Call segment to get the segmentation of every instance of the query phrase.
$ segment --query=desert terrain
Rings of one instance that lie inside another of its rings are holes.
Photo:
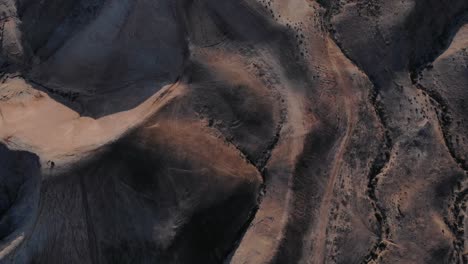
[[[210,263],[243,264],[453,263],[468,264],[467,202],[468,191],[468,0],[97,0],[0,0],[0,264]]]

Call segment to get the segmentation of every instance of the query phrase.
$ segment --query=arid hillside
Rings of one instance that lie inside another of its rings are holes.
[[[467,203],[468,197],[468,0],[41,0],[0,0],[0,264],[114,264],[125,263],[202,264],[321,264],[468,263]]]

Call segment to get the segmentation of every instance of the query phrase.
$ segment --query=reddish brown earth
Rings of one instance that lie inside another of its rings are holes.
[[[217,0],[0,0],[0,263],[227,263],[238,264],[282,263],[468,263],[467,215],[468,183],[468,4],[467,0]]]

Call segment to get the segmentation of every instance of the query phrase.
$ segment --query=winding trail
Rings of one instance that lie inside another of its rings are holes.
[[[342,161],[346,148],[349,144],[350,138],[353,132],[354,126],[357,121],[353,107],[353,97],[350,92],[340,69],[346,69],[346,65],[344,65],[343,56],[330,38],[327,42],[327,47],[330,58],[330,64],[335,74],[337,83],[336,87],[342,87],[343,99],[345,107],[347,119],[347,124],[346,131],[342,139],[335,156],[334,161],[322,200],[319,209],[317,217],[318,221],[315,228],[315,232],[310,233],[308,241],[313,241],[311,257],[311,263],[320,264],[325,262],[325,258],[327,231],[330,218],[330,213],[334,197],[334,188],[341,169]]]

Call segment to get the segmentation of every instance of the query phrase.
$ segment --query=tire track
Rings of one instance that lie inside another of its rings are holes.
[[[230,145],[237,150],[239,154],[244,160],[255,168],[262,178],[263,182],[260,187],[257,199],[257,205],[253,208],[244,224],[239,230],[237,236],[238,238],[232,246],[227,252],[227,253],[224,257],[220,258],[223,259],[223,263],[228,263],[233,254],[240,244],[244,235],[247,231],[254,219],[260,207],[262,199],[266,192],[266,170],[265,172],[266,165],[271,157],[271,153],[278,143],[283,126],[285,117],[281,113],[281,118],[279,123],[277,126],[275,135],[267,147],[263,152],[263,156],[255,161],[253,160],[241,150],[241,148],[231,140],[225,137],[224,136],[224,140]],[[224,134],[218,129],[215,130],[221,135]]]
[[[274,95],[281,106],[280,109],[280,118],[278,122],[274,136],[263,151],[262,156],[255,160],[250,157],[231,139],[224,136],[221,130],[215,128],[218,133],[223,136],[225,141],[236,149],[239,153],[239,155],[255,168],[261,176],[263,181],[258,194],[257,205],[250,213],[248,218],[244,224],[240,229],[238,233],[238,238],[227,253],[223,258],[223,263],[228,263],[238,247],[239,247],[243,237],[251,225],[256,216],[263,198],[266,192],[266,166],[271,158],[272,152],[278,144],[282,130],[286,121],[287,111],[282,94],[277,88]]]
[[[259,245],[260,248],[265,248],[272,255],[262,254],[254,256],[255,261],[262,261],[259,263],[273,263],[277,262],[278,255],[276,251],[281,248],[284,237],[289,229],[288,225],[290,213],[289,209],[292,198],[292,190],[295,168],[288,168],[286,173],[276,171],[275,164],[270,165],[271,155],[275,155],[275,161],[280,162],[293,163],[301,155],[304,144],[303,141],[307,136],[309,130],[305,121],[306,116],[305,109],[304,94],[306,88],[292,82],[279,61],[270,50],[264,50],[261,57],[264,57],[269,70],[273,74],[266,76],[269,87],[273,88],[273,94],[281,105],[280,110],[281,125],[277,131],[277,140],[275,140],[275,146],[266,151],[266,159],[257,161],[257,164],[263,164],[264,172],[267,180],[271,180],[267,188],[274,193],[271,197],[262,195],[262,203],[264,198],[268,200],[266,202],[270,207],[276,198],[271,198],[279,193],[283,194],[282,198],[281,207],[275,207],[278,211],[273,212],[278,214],[278,220],[266,229],[259,228],[265,232],[274,232],[270,235],[266,235],[265,239],[273,239],[268,242],[269,246]],[[272,219],[277,217],[276,215],[271,215],[272,211],[269,211],[268,207],[260,208],[261,219],[257,219],[258,211],[256,217],[257,222],[251,227],[253,233],[257,232],[255,226],[266,219]],[[268,175],[267,167],[271,165],[273,171],[272,175]],[[278,145],[283,150],[273,153],[273,150],[277,149]],[[287,181],[287,184],[279,186],[278,184],[283,181]],[[239,254],[245,254],[245,247],[243,252]],[[291,87],[297,88],[297,90],[289,88]],[[267,190],[265,185],[265,194]],[[253,237],[249,235],[248,239]],[[249,248],[247,251],[251,252]]]
[[[378,231],[377,235],[378,239],[377,243],[372,247],[367,255],[363,259],[362,263],[369,263],[374,262],[380,258],[387,248],[390,235],[390,229],[385,211],[385,210],[380,204],[377,193],[378,180],[388,165],[393,148],[393,142],[388,130],[387,127],[386,115],[382,103],[377,99],[379,91],[375,83],[348,55],[344,50],[339,42],[334,36],[333,31],[329,30],[330,36],[343,55],[371,82],[373,88],[369,93],[369,100],[374,109],[377,118],[384,135],[381,145],[381,152],[375,158],[369,170],[368,179],[367,194],[374,212],[378,227]]]
[[[375,81],[365,72],[357,64],[346,52],[343,48],[342,45],[335,36],[335,31],[332,27],[330,21],[332,13],[336,11],[336,7],[327,2],[319,1],[319,3],[326,11],[324,15],[322,23],[325,30],[327,30],[332,40],[344,56],[354,65],[357,70],[365,76],[372,84],[373,89],[369,93],[369,101],[373,107],[380,126],[384,133],[384,137],[381,146],[381,153],[378,154],[373,161],[369,171],[368,178],[367,195],[373,208],[378,227],[378,231],[377,235],[378,239],[377,243],[372,247],[367,255],[363,259],[361,263],[369,263],[377,261],[386,250],[391,231],[390,230],[385,210],[380,204],[377,194],[378,181],[388,164],[390,159],[390,155],[393,149],[393,143],[387,128],[386,115],[382,103],[377,99],[379,91]]]
[[[84,212],[85,214],[85,219],[87,228],[88,240],[88,245],[90,257],[92,264],[99,264],[99,260],[96,235],[90,213],[90,211],[87,194],[84,181],[84,175],[79,177],[79,181]]]
[[[327,239],[327,229],[330,218],[330,213],[334,195],[334,189],[341,167],[343,158],[346,148],[349,144],[350,139],[355,125],[357,121],[352,104],[352,96],[350,96],[347,90],[343,90],[344,101],[347,118],[347,125],[345,134],[342,139],[337,152],[335,156],[334,161],[322,200],[318,212],[318,221],[316,227],[316,232],[309,233],[309,239],[306,241],[314,241],[312,248],[312,263],[317,264],[324,263],[325,259],[326,243]],[[335,52],[330,45],[334,45],[333,40],[328,40],[327,48],[331,58],[330,62],[334,73],[336,73],[337,86],[345,88],[346,86],[346,82],[343,77],[340,70],[345,68],[342,61],[337,58]]]

